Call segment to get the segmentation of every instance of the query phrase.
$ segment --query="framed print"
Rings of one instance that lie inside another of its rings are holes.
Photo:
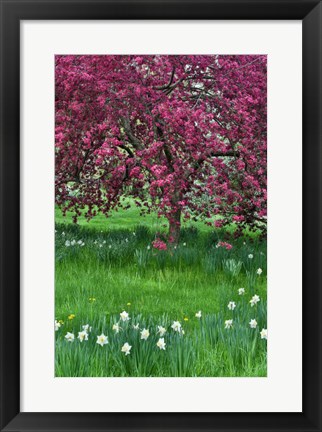
[[[64,1],[18,2],[5,0],[1,2],[1,123],[1,430],[248,430],[321,430],[321,307],[320,264],[321,6],[319,1],[195,2],[112,2]]]

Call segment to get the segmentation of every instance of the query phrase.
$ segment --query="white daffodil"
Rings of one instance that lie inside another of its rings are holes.
[[[91,332],[92,328],[89,324],[85,324],[87,325],[83,325],[82,328],[85,332]]]
[[[78,340],[79,338],[80,342],[83,342],[83,340],[87,341],[88,339],[88,333],[85,331],[81,331],[83,332],[78,332]]]
[[[256,319],[251,319],[249,323],[249,324],[251,328],[255,328],[257,327],[257,323]]]
[[[171,324],[171,328],[176,332],[179,332],[180,334],[181,330],[181,325],[179,321],[174,321],[172,325]]]
[[[73,342],[75,338],[74,334],[69,332],[67,332],[67,334],[65,336],[66,341],[69,342]]]
[[[260,300],[260,297],[258,295],[254,295],[250,301],[251,307],[252,307],[257,304]]]
[[[239,296],[240,295],[244,295],[245,293],[245,289],[243,288],[239,288],[238,291]]]
[[[236,303],[234,301],[230,301],[227,306],[229,310],[234,310],[236,307]]]
[[[261,339],[266,339],[267,341],[267,329],[265,329],[263,328],[260,333]]]
[[[65,243],[65,246],[68,247],[72,244],[71,243],[68,239]]]
[[[147,247],[147,250],[150,250],[151,248],[151,246],[149,244]]]
[[[126,357],[128,355],[130,355],[130,351],[132,347],[133,346],[130,346],[127,342],[122,346],[121,351],[125,353]]]
[[[77,241],[78,244],[81,245],[82,244],[82,240]]]
[[[109,247],[110,250],[112,247],[112,245],[107,246]]]
[[[164,336],[164,335],[166,332],[167,331],[166,328],[165,328],[162,326],[158,326],[158,329],[157,334],[161,335],[160,336],[160,337]]]
[[[128,239],[127,237],[125,240],[125,241],[127,244],[129,240]]]
[[[156,345],[157,345],[157,347],[161,350],[165,350],[166,344],[164,341],[164,338],[159,338],[159,339]]]
[[[134,330],[139,330],[139,324],[138,322],[135,326],[134,323],[132,326]]]
[[[112,327],[112,330],[116,331],[114,332],[116,333],[120,333],[118,332],[122,329],[121,328],[117,322],[116,325],[115,323]]]
[[[249,254],[248,257],[249,259],[253,259],[253,254]]]
[[[260,268],[258,268],[256,272],[258,274],[256,275],[261,275],[262,273],[262,269]]]
[[[129,315],[126,311],[122,311],[124,312],[120,313],[121,320],[124,322],[128,321],[130,320]]]
[[[144,328],[141,332],[141,339],[147,340],[147,338],[148,338],[150,334],[149,330]]]
[[[200,311],[198,311],[195,315],[196,318],[200,319],[202,316],[202,312]]]
[[[61,323],[56,320],[55,321],[55,331],[58,331],[61,326]]]
[[[186,243],[184,241],[183,246],[186,246]]]
[[[103,333],[99,336],[97,336],[97,341],[96,343],[102,346],[102,347],[107,344],[108,344],[108,340],[107,335],[106,337]]]
[[[65,232],[62,232],[62,236],[65,236]]]
[[[225,329],[227,329],[231,328],[233,324],[233,320],[231,319],[229,320],[225,320]]]
[[[76,243],[75,239],[74,241],[73,239],[70,244],[72,245],[70,246],[74,246]]]

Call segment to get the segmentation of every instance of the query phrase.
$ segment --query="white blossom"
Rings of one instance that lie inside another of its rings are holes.
[[[166,344],[164,341],[164,338],[159,338],[159,339],[156,345],[157,345],[157,347],[161,350],[165,350]]]
[[[181,332],[181,325],[179,321],[174,321],[172,325],[171,326],[172,329],[176,332]]]
[[[106,336],[102,333],[101,335],[97,336],[97,341],[96,343],[103,347],[104,345],[108,344],[108,340],[107,336]]]
[[[160,337],[164,336],[164,335],[166,332],[167,331],[166,328],[165,328],[162,326],[158,326],[158,329],[157,334],[161,335],[160,336]]]
[[[132,347],[133,346],[130,346],[127,342],[122,346],[121,351],[125,353],[126,357],[128,355],[130,355],[130,351]]]
[[[85,330],[81,332],[78,332],[78,339],[81,341],[79,342],[83,342],[83,340],[87,341],[88,339],[88,334]]]
[[[123,322],[128,321],[130,320],[129,315],[126,311],[124,311],[121,313],[120,314],[121,319]]]
[[[260,300],[260,297],[258,295],[254,295],[250,301],[251,307],[252,307],[257,304]]]
[[[117,322],[116,325],[115,323],[112,327],[112,330],[116,331],[114,332],[116,333],[120,333],[118,332],[122,329],[121,328]]]
[[[257,323],[256,319],[251,319],[249,323],[249,324],[251,328],[255,328],[257,327]]]
[[[149,330],[144,328],[141,332],[141,339],[146,340],[147,340],[150,334]]]
[[[227,306],[229,310],[234,310],[236,307],[236,303],[234,301],[230,301]]]
[[[227,329],[231,328],[233,324],[233,320],[231,319],[229,320],[225,320],[225,329]]]
[[[267,329],[265,329],[263,328],[260,333],[261,339],[267,339]]]
[[[69,342],[73,342],[75,338],[74,334],[69,332],[67,332],[67,334],[65,336],[66,341]]]

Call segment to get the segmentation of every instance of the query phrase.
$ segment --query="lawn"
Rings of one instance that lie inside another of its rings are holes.
[[[261,338],[260,331],[267,328],[266,311],[266,242],[254,234],[233,240],[230,230],[226,231],[214,230],[202,223],[187,224],[183,227],[179,245],[167,251],[157,250],[151,245],[158,233],[165,230],[165,221],[152,214],[144,218],[140,216],[138,209],[132,206],[128,211],[114,212],[110,218],[98,216],[88,223],[83,217],[77,224],[72,224],[70,215],[63,219],[60,209],[56,209],[56,314],[55,319],[61,323],[57,325],[56,338],[56,376],[193,376],[266,376],[266,338]],[[87,331],[88,340],[81,341],[76,337],[86,323],[93,329]],[[108,343],[102,346],[97,343],[97,336],[102,334],[107,337]],[[121,349],[127,343],[132,347],[127,356]],[[166,345],[161,349],[156,345],[161,335]],[[250,301],[257,294],[261,300],[252,307]],[[65,337],[68,331],[76,338],[70,343]],[[220,241],[230,243],[233,247],[227,251],[225,244],[218,247]],[[163,336],[158,333],[158,325],[168,330]],[[143,329],[149,329],[147,340],[141,338]],[[256,328],[251,328],[249,323],[252,318],[258,322]],[[130,315],[123,320],[120,315],[124,310]],[[179,322],[181,327],[172,328],[173,322]],[[234,302],[236,307],[228,308],[229,302]],[[239,288],[244,288],[245,292],[239,295]],[[195,316],[201,310],[201,316]]]

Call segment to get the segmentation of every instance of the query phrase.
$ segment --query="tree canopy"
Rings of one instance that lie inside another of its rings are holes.
[[[267,141],[267,56],[254,55],[60,55],[55,58],[55,110],[56,202],[64,211],[73,210],[76,219],[84,210],[88,220],[99,212],[109,215],[112,209],[129,206],[123,197],[132,197],[143,213],[153,211],[168,218],[170,240],[178,241],[181,220],[199,217],[220,227],[235,221],[240,230],[245,227],[265,229],[267,201],[266,187]]]

